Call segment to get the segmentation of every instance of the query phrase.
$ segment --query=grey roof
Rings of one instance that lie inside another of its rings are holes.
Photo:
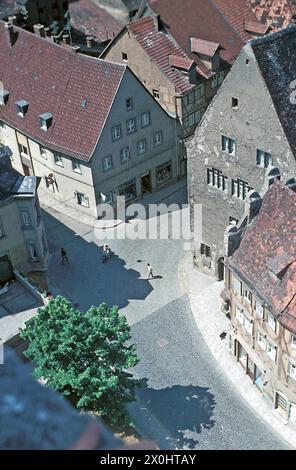
[[[5,199],[11,196],[22,195],[35,195],[36,190],[38,182],[36,176],[23,176],[13,169],[11,165],[9,148],[8,150],[6,147],[0,147],[0,201]]]
[[[296,25],[292,25],[287,28],[275,33],[250,41],[250,44],[252,48],[262,75],[270,94],[280,121],[287,138],[291,146],[294,156],[296,156],[296,98],[293,105],[291,98],[293,90],[296,90],[296,53]]]

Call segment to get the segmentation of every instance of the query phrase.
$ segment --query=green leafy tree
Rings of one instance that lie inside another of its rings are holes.
[[[65,298],[58,296],[51,300],[47,306],[39,309],[38,315],[29,321],[20,335],[30,344],[24,355],[38,365],[34,372],[36,377],[46,379],[48,385],[64,394],[76,407],[97,412],[110,424],[127,424],[126,404],[135,399],[135,387],[137,382],[127,370],[137,364],[138,360],[134,345],[126,344],[130,339],[130,328],[124,316],[119,314],[117,307],[109,308],[106,304],[102,304],[98,307],[92,307],[85,313],[80,312]]]

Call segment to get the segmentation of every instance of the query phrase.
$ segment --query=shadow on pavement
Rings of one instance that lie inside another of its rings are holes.
[[[137,396],[140,403],[142,412],[147,414],[147,420],[151,417],[157,417],[157,425],[152,437],[162,449],[176,448],[181,449],[195,449],[198,445],[199,435],[203,430],[213,428],[216,422],[213,418],[213,414],[216,403],[213,393],[207,387],[191,386],[182,386],[178,385],[158,390],[150,388],[145,385],[138,389]],[[165,430],[166,438],[164,442],[157,441],[157,426],[163,427]],[[135,423],[137,423],[137,416],[133,412],[133,405],[129,405],[131,414],[134,418]]]
[[[108,262],[102,263],[102,248],[92,242],[87,241],[50,214],[45,211],[44,220],[51,257],[48,272],[49,289],[55,295],[59,293],[75,303],[77,307],[84,310],[93,305],[98,305],[103,302],[110,306],[116,305],[120,308],[127,307],[130,299],[143,300],[152,292],[153,288],[147,279],[141,279],[141,272],[127,267],[125,261],[113,252]],[[69,262],[62,265],[60,251],[62,246],[66,249]]]

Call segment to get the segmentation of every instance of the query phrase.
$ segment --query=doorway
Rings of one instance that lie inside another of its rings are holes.
[[[288,404],[288,402],[285,396],[279,392],[276,392],[275,408],[283,417],[287,418]]]
[[[30,170],[28,166],[23,163],[22,165],[23,169],[23,172],[24,176],[31,176],[30,174]]]
[[[4,284],[7,282],[11,281],[13,278],[13,271],[11,263],[9,258],[6,254],[5,256],[0,257],[0,284]]]
[[[153,192],[152,191],[151,179],[151,175],[149,171],[148,173],[142,176],[141,179],[141,187],[142,195]]]

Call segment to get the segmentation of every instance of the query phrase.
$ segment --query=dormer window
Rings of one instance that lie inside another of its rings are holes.
[[[6,105],[7,101],[8,103],[9,95],[9,91],[4,89],[0,89],[0,105],[2,106]]]
[[[21,100],[17,102],[16,103],[16,108],[18,116],[19,116],[23,118],[27,112],[29,104],[26,100]]]
[[[52,122],[52,114],[48,112],[46,113],[44,113],[39,116],[40,124],[40,128],[44,131],[46,132],[49,128]]]

